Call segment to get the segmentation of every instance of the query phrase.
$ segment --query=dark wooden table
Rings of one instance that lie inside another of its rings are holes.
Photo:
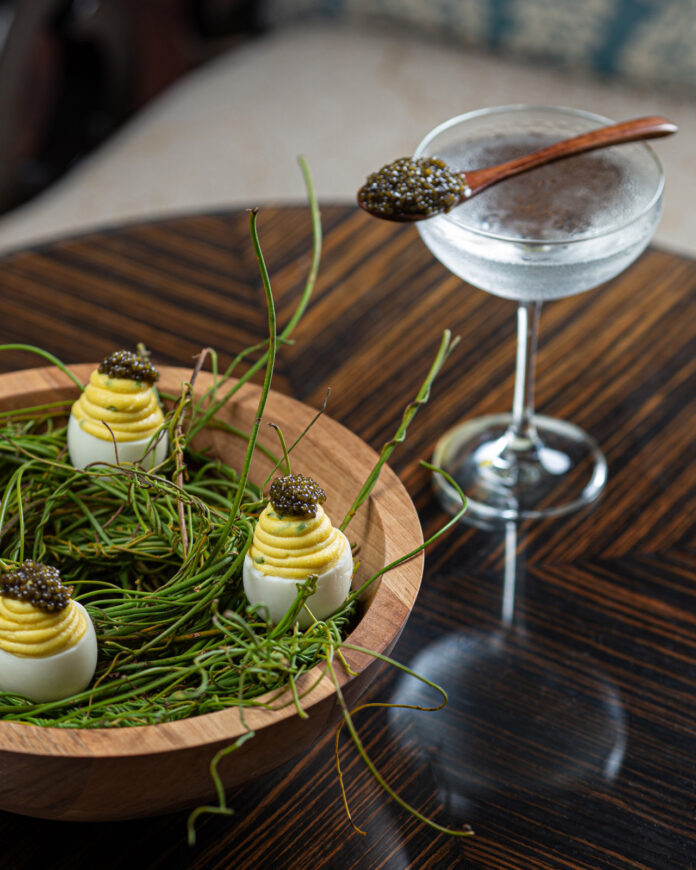
[[[542,318],[537,395],[539,411],[572,420],[593,434],[609,458],[610,478],[602,501],[585,514],[493,532],[457,527],[429,553],[420,597],[394,655],[449,688],[451,706],[438,714],[372,709],[356,716],[367,747],[391,784],[411,803],[441,824],[471,823],[477,835],[458,841],[424,827],[384,796],[348,744],[342,751],[351,807],[366,836],[353,833],[343,813],[329,735],[306,754],[229,797],[236,817],[204,819],[195,849],[185,846],[185,814],[126,823],[71,825],[0,814],[2,868],[291,868],[587,868],[696,868],[696,570],[693,547],[694,485],[694,320],[695,262],[652,249],[623,275],[602,289],[548,305]],[[331,385],[330,413],[377,448],[392,435],[407,401],[414,395],[446,326],[462,336],[461,343],[393,461],[416,503],[427,535],[444,521],[418,459],[429,457],[438,434],[461,418],[511,407],[515,324],[514,305],[464,285],[433,260],[413,229],[373,221],[352,207],[324,207],[325,246],[320,279],[311,307],[279,360],[273,387],[317,406]],[[99,360],[113,349],[144,340],[160,363],[188,364],[201,347],[212,344],[226,360],[264,335],[266,313],[244,212],[177,218],[97,233],[8,256],[0,264],[0,318],[4,342],[34,342],[69,362]],[[282,324],[290,314],[308,268],[311,230],[305,208],[267,208],[258,220]],[[415,684],[386,669],[369,692],[371,700],[421,700]],[[0,356],[2,371],[37,365],[36,357],[8,351]]]

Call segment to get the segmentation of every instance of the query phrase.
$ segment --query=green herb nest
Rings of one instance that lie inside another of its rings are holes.
[[[104,728],[158,724],[230,708],[258,705],[270,706],[289,689],[300,716],[305,717],[297,679],[320,663],[334,680],[346,724],[361,755],[379,782],[400,804],[437,829],[445,831],[410,808],[385,784],[365,754],[343,700],[332,663],[359,611],[359,594],[382,574],[415,555],[459,519],[461,512],[423,545],[360,583],[337,613],[301,631],[293,622],[312,589],[312,577],[299,588],[295,604],[282,622],[274,626],[246,602],[242,587],[242,563],[252,538],[256,518],[267,502],[268,479],[256,484],[248,476],[271,380],[277,345],[287,339],[307,306],[317,275],[321,243],[319,213],[306,166],[301,163],[310,195],[315,250],[304,292],[287,326],[277,335],[273,297],[256,230],[256,211],[250,212],[250,230],[268,307],[268,341],[240,352],[227,369],[219,373],[217,354],[208,348],[201,353],[189,382],[183,384],[179,395],[162,395],[168,406],[164,424],[152,442],[167,431],[170,447],[168,458],[149,472],[137,464],[100,464],[76,471],[67,458],[65,418],[70,402],[0,412],[0,570],[11,573],[27,558],[59,569],[63,583],[73,586],[73,598],[84,605],[92,618],[99,642],[99,659],[94,679],[86,691],[61,701],[34,704],[21,696],[0,692],[0,719],[64,728]],[[404,437],[410,420],[427,400],[433,380],[456,343],[446,332],[429,373],[340,526],[345,529],[376,483],[381,467]],[[265,375],[252,431],[240,434],[216,416],[225,403],[260,369]],[[192,445],[196,434],[209,425],[246,440],[244,465],[238,470]],[[200,811],[228,812],[216,763],[252,735],[251,731],[211,760],[211,770],[220,806],[200,808],[191,815],[189,835],[194,840],[193,824]],[[75,375],[49,352],[24,345],[3,345],[0,349],[27,349],[54,363],[82,389]],[[200,396],[194,394],[195,380],[206,359],[213,372],[213,385]],[[280,474],[290,474],[290,449],[279,431],[280,455],[275,464]],[[256,355],[239,378],[238,367]]]

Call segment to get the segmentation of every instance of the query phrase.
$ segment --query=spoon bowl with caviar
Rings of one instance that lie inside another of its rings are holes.
[[[370,175],[357,194],[358,205],[372,215],[393,222],[414,222],[424,220],[450,210],[497,183],[541,166],[579,154],[610,146],[666,136],[677,132],[677,126],[662,116],[649,116],[598,128],[560,141],[502,163],[478,169],[457,170],[438,156],[405,157],[395,160]]]
[[[592,135],[617,129],[603,116],[561,107],[505,106],[474,111],[445,122],[426,135],[414,154],[413,163],[422,167],[434,159],[445,166],[431,171],[432,186],[452,193],[454,201],[434,208],[438,213],[416,224],[422,239],[437,259],[470,285],[518,303],[516,373],[512,411],[465,421],[447,432],[437,444],[433,460],[456,480],[469,501],[465,520],[479,525],[568,514],[598,499],[607,479],[607,463],[594,439],[572,423],[534,413],[534,374],[539,316],[543,302],[577,294],[609,281],[629,266],[650,242],[660,217],[664,183],[663,170],[654,152],[643,142],[607,147],[606,137],[588,151],[586,146],[563,159],[541,160],[531,172],[525,162],[530,154],[549,155],[561,140],[598,142]],[[471,180],[470,167],[524,166],[501,184],[489,183],[474,198],[452,188],[444,174]],[[443,505],[453,513],[460,505],[455,489],[438,475],[434,482]],[[662,136],[677,129],[657,124],[665,119],[651,119],[638,138],[644,138],[648,127]]]

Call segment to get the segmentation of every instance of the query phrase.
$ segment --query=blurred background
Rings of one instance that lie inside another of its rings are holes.
[[[321,202],[349,202],[369,171],[412,151],[428,130],[448,117],[485,106],[515,103],[562,104],[620,119],[661,113],[680,125],[680,134],[655,144],[668,176],[665,212],[655,243],[674,251],[696,255],[696,220],[691,199],[696,191],[696,167],[692,152],[696,134],[696,0],[312,0],[0,0],[0,253],[93,228],[164,214],[304,200],[305,193],[295,158],[302,153],[310,165]]]

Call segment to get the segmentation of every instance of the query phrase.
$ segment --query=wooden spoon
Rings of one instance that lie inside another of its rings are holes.
[[[495,166],[464,172],[455,172],[451,170],[452,188],[449,202],[428,202],[427,210],[410,199],[407,211],[399,208],[399,200],[390,199],[387,191],[383,211],[378,204],[368,201],[369,182],[358,191],[358,204],[375,217],[398,222],[411,222],[430,218],[467,200],[494,184],[537,167],[571,156],[614,145],[647,139],[663,137],[677,132],[677,126],[660,115],[635,119],[604,127],[561,141],[529,154]],[[406,161],[397,161],[382,168],[375,176],[384,173],[380,181],[386,188],[395,176],[394,167]],[[412,166],[417,166],[418,161],[408,161]]]

